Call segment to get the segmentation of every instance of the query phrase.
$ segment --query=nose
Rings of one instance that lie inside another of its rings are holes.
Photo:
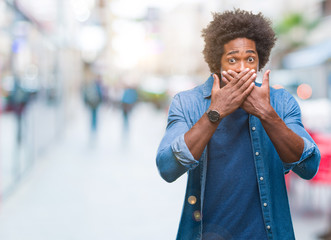
[[[242,71],[246,68],[245,67],[244,61],[241,61],[240,67],[240,71]]]
[[[244,69],[249,68],[250,68],[250,65],[249,67],[245,61],[241,61],[239,62],[238,62],[236,70],[237,74],[238,73],[242,72]]]

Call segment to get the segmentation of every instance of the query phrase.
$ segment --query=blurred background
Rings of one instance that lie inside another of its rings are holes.
[[[331,214],[331,101],[331,0],[206,0],[170,0],[166,1],[134,0],[0,0],[0,236],[2,240],[32,240],[139,239],[162,240],[175,239],[185,192],[186,175],[171,184],[165,183],[158,174],[155,162],[156,150],[165,130],[168,106],[174,94],[193,87],[204,82],[210,74],[202,55],[203,45],[201,31],[212,18],[211,13],[238,8],[262,13],[272,20],[278,39],[267,68],[271,68],[271,85],[277,88],[285,88],[296,97],[302,109],[303,122],[319,146],[322,154],[320,171],[312,181],[299,180],[293,173],[286,176],[296,237],[300,239],[317,239],[329,230]]]

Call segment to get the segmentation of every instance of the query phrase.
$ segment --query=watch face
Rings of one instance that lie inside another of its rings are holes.
[[[220,117],[220,115],[217,111],[213,110],[211,110],[208,112],[208,116],[211,122],[215,122],[219,121]]]

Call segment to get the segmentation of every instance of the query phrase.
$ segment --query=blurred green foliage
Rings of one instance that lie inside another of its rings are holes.
[[[277,35],[281,35],[289,33],[293,28],[297,27],[301,27],[309,31],[313,29],[318,25],[320,21],[319,19],[313,20],[307,19],[303,13],[288,13],[274,28],[274,29]]]
[[[160,109],[166,107],[168,103],[168,99],[169,97],[166,92],[160,93],[156,93],[145,91],[141,89],[138,90],[139,98],[140,100],[145,102],[149,102],[153,103],[156,107],[156,108]]]
[[[283,46],[286,46],[287,51],[292,50],[305,45],[308,34],[320,23],[320,19],[316,19],[308,18],[306,14],[296,12],[292,12],[284,16],[274,27],[276,34],[279,39],[283,39]]]

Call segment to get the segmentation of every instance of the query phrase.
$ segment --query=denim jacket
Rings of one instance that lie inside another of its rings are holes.
[[[317,172],[320,159],[320,153],[315,143],[303,127],[300,108],[293,96],[283,89],[277,90],[270,88],[270,103],[284,123],[304,140],[304,149],[299,162],[289,164],[281,161],[271,141],[265,131],[259,119],[253,115],[249,115],[249,126],[259,191],[265,227],[267,232],[268,239],[295,239],[294,235],[286,188],[284,174],[291,170],[304,179],[312,179]],[[184,204],[181,219],[177,236],[177,240],[200,240],[202,236],[203,204],[207,165],[207,146],[199,160],[194,159],[184,140],[184,134],[199,120],[209,107],[213,78],[209,77],[205,83],[190,90],[179,93],[173,99],[169,109],[168,120],[166,131],[157,151],[156,163],[161,176],[168,182],[172,182],[188,171],[188,176]]]

